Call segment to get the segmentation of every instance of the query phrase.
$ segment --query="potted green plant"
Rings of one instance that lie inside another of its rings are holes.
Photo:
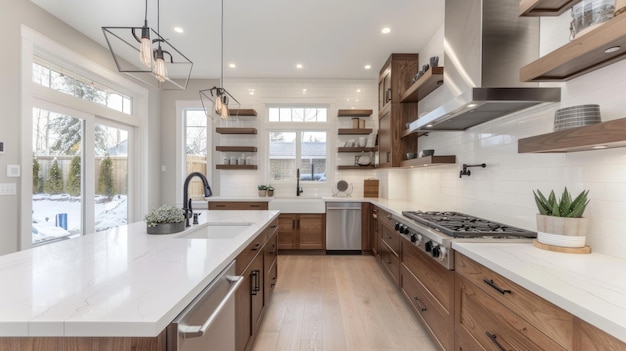
[[[184,212],[182,209],[166,204],[157,209],[153,209],[143,218],[147,225],[147,234],[167,234],[176,233],[185,230],[185,217]]]
[[[267,186],[265,185],[258,185],[258,195],[261,197],[265,197],[267,193]]]
[[[566,188],[566,186],[559,200],[552,190],[547,198],[538,190],[533,192],[535,201],[539,211],[537,215],[537,223],[538,235],[537,240],[541,243],[555,246],[572,247],[584,247],[587,232],[588,220],[587,218],[582,217],[588,203],[588,190],[584,190],[574,199]]]
[[[267,187],[267,196],[272,197],[274,194],[274,187],[270,185],[268,186]]]

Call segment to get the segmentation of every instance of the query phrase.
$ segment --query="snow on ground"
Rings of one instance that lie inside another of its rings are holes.
[[[65,236],[81,233],[81,197],[73,197],[66,194],[48,195],[50,194],[36,194],[32,196],[33,212],[32,217],[33,226],[32,230],[33,234],[33,244],[42,242]],[[126,224],[127,224],[127,199],[126,195],[115,195],[110,200],[105,196],[97,195],[95,199],[95,231],[100,231]],[[63,214],[67,214],[67,230],[57,225],[57,214]]]

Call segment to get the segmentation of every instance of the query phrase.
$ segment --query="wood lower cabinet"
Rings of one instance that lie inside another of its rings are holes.
[[[369,223],[368,232],[370,248],[374,256],[380,256],[379,247],[379,224],[378,219],[379,211],[378,207],[375,206],[371,204],[368,213],[367,211]]]
[[[490,321],[504,334],[499,338],[507,340],[502,342],[509,345],[522,345],[525,340],[536,347],[542,345],[554,347],[544,349],[557,350],[562,349],[571,350],[573,339],[573,316],[569,313],[478,263],[457,252],[455,252],[455,266],[457,274],[457,308],[456,325],[458,333],[466,332],[470,334],[482,345],[491,345],[493,340],[485,339],[486,332],[496,333],[490,330],[480,330],[475,328],[493,328],[488,325],[477,325],[475,317],[471,317],[478,311],[482,311],[485,316],[481,317],[480,321]],[[535,331],[540,331],[540,335],[535,335]],[[481,304],[489,305],[480,308]],[[543,340],[542,335],[548,340]]]
[[[603,351],[607,350],[616,351],[626,351],[626,343],[587,323],[577,318],[574,318],[574,351]]]
[[[275,220],[244,249],[238,256],[236,260],[237,274],[244,277],[244,282],[238,289],[236,293],[236,314],[235,318],[236,328],[235,332],[236,340],[236,351],[245,351],[251,348],[257,331],[262,320],[264,310],[269,302],[269,296],[266,296],[268,279],[267,275],[271,268],[266,266],[273,263],[276,268],[275,255],[278,220]],[[277,277],[275,270],[271,279],[275,285]]]
[[[280,214],[278,221],[278,250],[324,250],[326,245],[325,238],[325,214]]]
[[[402,239],[402,262],[400,266],[401,274],[401,291],[430,333],[434,341],[444,350],[452,350],[454,346],[454,272],[447,269],[433,260],[407,240]]]
[[[166,351],[166,333],[165,329],[159,336],[155,337],[18,337],[0,338],[0,351],[51,351],[70,350],[85,351],[89,350],[100,351]]]
[[[268,210],[268,203],[263,201],[254,202],[236,201],[208,201],[208,209],[211,210]]]
[[[395,222],[392,223],[391,217],[387,212],[382,212],[384,217],[380,219],[380,237],[379,246],[380,256],[382,264],[386,269],[397,286],[400,287],[400,265],[402,250],[400,235],[395,230]]]
[[[264,289],[264,297],[267,305],[270,300],[277,282],[277,263],[278,241],[277,242],[278,235],[275,231],[268,240],[265,246],[264,255],[264,266],[265,270]]]

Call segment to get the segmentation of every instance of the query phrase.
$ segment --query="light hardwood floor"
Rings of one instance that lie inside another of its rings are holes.
[[[352,350],[414,350],[425,351],[438,350],[431,341],[398,290],[385,275],[373,256],[318,256],[278,255],[278,281],[270,306],[265,315],[252,351],[282,350],[286,351],[309,350],[339,351]]]

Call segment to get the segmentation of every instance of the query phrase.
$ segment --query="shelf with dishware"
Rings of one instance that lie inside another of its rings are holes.
[[[257,114],[256,110],[252,109],[229,109],[227,114],[231,117],[255,117],[258,115]]]
[[[374,165],[367,165],[363,166],[357,165],[338,165],[337,168],[339,170],[369,170],[374,169],[377,167]]]
[[[337,115],[339,117],[369,117],[372,115],[373,111],[372,109],[339,109]]]
[[[443,85],[443,80],[444,68],[441,66],[436,66],[429,69],[402,94],[401,101],[403,103],[419,102],[422,99],[438,88]]]
[[[566,81],[591,72],[626,58],[625,50],[626,46],[626,16],[622,14],[607,21],[587,33],[576,38],[551,52],[520,68],[520,80],[524,82]]]
[[[256,165],[234,165],[220,164],[216,164],[216,169],[221,170],[255,170],[259,167]]]
[[[582,0],[520,0],[520,16],[558,16],[562,14],[566,11],[572,8],[575,4],[580,2]]]
[[[225,152],[257,152],[257,147],[251,146],[216,146],[216,151]]]
[[[521,139],[518,142],[518,153],[557,153],[585,151],[611,148],[626,147],[626,117],[621,119],[613,120],[587,126],[569,129],[535,136]]]
[[[338,135],[365,135],[373,133],[371,128],[341,128],[339,129],[338,130]]]
[[[406,167],[419,167],[434,166],[456,164],[456,155],[442,155],[440,156],[431,156],[421,157],[410,159],[408,159],[401,161],[401,167],[405,168]]]
[[[338,152],[342,153],[357,152],[375,152],[377,151],[377,147],[362,147],[357,146],[353,147],[340,147],[338,148]]]
[[[257,134],[257,129],[255,128],[230,127],[229,127],[220,127],[216,128],[216,133],[221,134]]]

